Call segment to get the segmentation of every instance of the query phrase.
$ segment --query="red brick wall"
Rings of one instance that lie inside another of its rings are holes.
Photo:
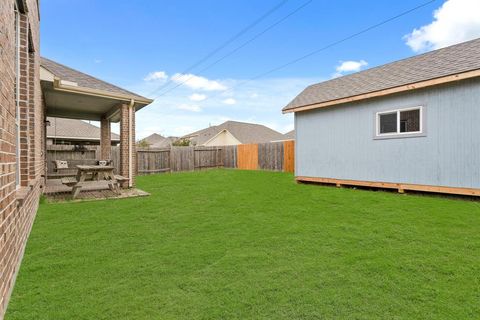
[[[120,127],[120,174],[125,177],[129,179],[129,142],[130,144],[129,134],[130,120],[129,122],[130,114],[130,109],[132,109],[131,113],[132,117],[131,123],[132,125],[132,139],[131,137],[132,145],[132,166],[131,166],[133,174],[132,175],[132,186],[136,185],[135,184],[135,176],[137,169],[136,153],[135,132],[135,109],[127,104],[121,104],[120,107],[121,116]],[[128,186],[128,183],[126,183],[122,186],[124,187]]]
[[[19,95],[20,109],[20,168],[16,168],[16,149],[17,145],[15,120],[16,116],[16,105],[15,88],[16,84],[15,43],[15,22],[14,5],[17,0],[0,0],[0,7],[0,318],[3,317],[21,260],[25,246],[36,212],[43,182],[42,177],[44,169],[43,151],[44,111],[41,99],[41,91],[39,77],[39,22],[37,0],[25,0],[27,10],[20,15],[20,46],[21,50],[20,59],[21,66]],[[17,169],[21,174],[21,187],[17,189],[15,179]]]
[[[107,118],[102,118],[101,121],[101,131],[100,144],[101,148],[100,153],[100,158],[103,160],[112,159],[111,150],[111,125],[110,120],[106,119]]]

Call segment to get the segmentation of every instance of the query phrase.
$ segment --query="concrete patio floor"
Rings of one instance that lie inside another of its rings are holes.
[[[72,188],[62,184],[60,179],[48,179],[45,186],[43,193],[48,200],[53,202],[74,201],[99,200],[110,199],[115,199],[146,196],[151,194],[136,188],[126,189],[121,189],[119,194],[114,192],[109,189],[107,181],[97,181],[89,185],[84,186],[75,200],[72,200],[71,192]]]

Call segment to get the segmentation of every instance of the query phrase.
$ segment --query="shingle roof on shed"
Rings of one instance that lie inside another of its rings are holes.
[[[144,97],[119,87],[84,73],[66,66],[64,65],[46,58],[42,57],[41,60],[41,66],[48,70],[57,77],[61,79],[77,83],[81,87],[93,89],[101,90],[109,92],[132,96],[132,98],[148,99]]]
[[[421,82],[480,69],[480,38],[474,40],[447,47],[366,70],[309,86],[286,106],[282,111],[288,112],[298,108],[356,96]]]

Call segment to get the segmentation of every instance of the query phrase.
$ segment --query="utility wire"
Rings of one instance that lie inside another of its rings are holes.
[[[289,0],[283,0],[270,9],[265,13],[257,19],[245,27],[226,41],[199,60],[182,72],[182,74],[185,74],[204,62],[224,48],[237,39],[243,35],[262,21],[266,18],[285,4]],[[148,95],[151,95],[156,92],[164,88],[169,85],[172,81],[168,81],[167,83],[154,90]]]
[[[216,97],[223,93],[227,92],[244,85],[254,80],[256,80],[272,73],[287,67],[312,56],[351,39],[368,32],[379,27],[397,19],[437,1],[438,0],[430,0],[408,10],[375,24],[350,35],[339,40],[333,42],[318,49],[312,51],[300,57],[285,63],[277,67],[271,69],[265,72],[259,74],[249,79],[239,83],[238,85],[231,87],[224,91],[216,95],[211,96],[204,100],[211,99]]]
[[[201,73],[211,68],[228,57],[239,51],[241,49],[257,39],[264,34],[286,20],[293,15],[314,1],[310,0],[304,3],[293,11],[288,14],[266,28],[248,40],[243,43],[242,44],[208,65],[202,69],[197,72]],[[175,86],[170,88],[156,96],[155,99],[165,95],[175,89],[183,85],[195,76],[191,74],[189,77]]]

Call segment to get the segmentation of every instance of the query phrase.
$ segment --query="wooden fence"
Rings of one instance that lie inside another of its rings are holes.
[[[47,177],[55,177],[56,174],[53,162],[56,160],[67,160],[69,164],[69,167],[75,168],[76,165],[83,164],[94,164],[98,160],[100,160],[100,146],[90,146],[78,147],[71,145],[47,145],[46,159]],[[115,167],[115,173],[119,173],[120,155],[119,147],[112,147],[112,160]]]
[[[137,149],[137,174],[147,174],[177,171],[191,171],[218,167],[235,168],[247,170],[268,170],[294,172],[294,141],[278,142],[232,146],[210,147],[174,147],[166,149]],[[93,163],[100,158],[100,146],[87,146],[80,148],[69,145],[48,145],[46,154],[47,166],[47,176],[55,177],[53,160],[67,160],[72,168],[78,164]],[[119,172],[119,166],[120,158],[119,147],[112,147],[112,158],[115,172]]]

